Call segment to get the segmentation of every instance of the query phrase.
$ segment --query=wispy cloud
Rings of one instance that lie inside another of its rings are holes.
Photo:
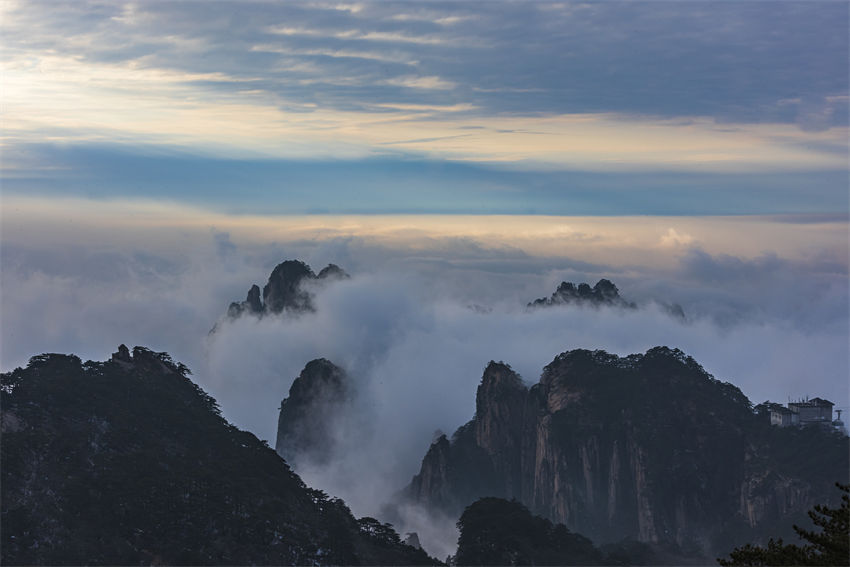
[[[448,90],[456,88],[457,84],[437,76],[412,76],[403,76],[385,80],[384,84],[409,88],[433,90]]]
[[[419,62],[405,53],[397,53],[378,51],[366,51],[342,48],[337,49],[319,48],[295,48],[271,44],[253,45],[250,51],[270,53],[274,53],[297,56],[318,56],[338,58],[346,58],[372,60],[383,62],[399,63],[414,66]]]
[[[670,4],[662,12],[647,4],[454,4],[372,2],[356,3],[242,3],[237,11],[226,3],[169,3],[9,2],[3,4],[4,148],[16,161],[3,163],[6,170],[22,168],[27,145],[48,141],[178,149],[200,156],[283,159],[358,159],[390,155],[412,159],[497,164],[516,171],[671,172],[759,175],[768,184],[776,173],[846,171],[848,148],[847,4],[820,4],[818,11],[794,2],[741,4]],[[830,189],[829,208],[846,192],[846,180]],[[549,189],[549,206],[564,206],[559,192]],[[795,202],[803,203],[808,189],[800,184]],[[791,203],[787,182],[777,200]],[[571,195],[584,189],[564,186]],[[25,146],[10,154],[10,145]]]
[[[421,45],[450,45],[459,43],[459,39],[442,37],[437,35],[413,35],[395,31],[364,31],[357,29],[333,30],[325,29],[293,27],[285,25],[267,27],[268,33],[287,36],[302,36],[371,42],[382,42]]]

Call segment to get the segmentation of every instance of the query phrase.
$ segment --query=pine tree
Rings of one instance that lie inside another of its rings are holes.
[[[795,532],[808,543],[802,546],[791,544],[783,544],[782,540],[769,540],[767,547],[761,547],[750,544],[734,549],[730,554],[729,559],[717,559],[721,566],[761,566],[800,565],[823,566],[850,566],[850,508],[850,484],[835,483],[842,492],[841,505],[837,508],[832,508],[822,505],[817,505],[807,513],[814,524],[821,532],[806,530],[794,525]]]

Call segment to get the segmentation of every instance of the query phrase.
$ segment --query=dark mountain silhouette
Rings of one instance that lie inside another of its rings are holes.
[[[602,565],[602,555],[586,537],[569,532],[563,524],[555,524],[544,518],[532,515],[527,508],[518,502],[490,497],[478,500],[466,508],[457,523],[460,533],[457,553],[453,561],[459,566],[474,565],[489,566],[498,565]]]
[[[636,303],[628,301],[621,297],[617,286],[608,279],[601,279],[592,287],[586,283],[575,284],[571,282],[561,282],[551,296],[537,299],[527,304],[528,308],[534,308],[569,305],[599,307],[605,306],[629,309],[634,309],[638,307]],[[660,305],[669,313],[678,318],[685,319],[684,309],[678,304],[661,302]]]
[[[620,296],[617,286],[607,279],[601,279],[592,287],[586,283],[575,284],[571,282],[562,282],[549,298],[539,298],[528,304],[529,307],[537,307],[568,304],[590,305],[595,306],[608,305],[629,308],[636,308],[636,304],[626,301]]]
[[[338,426],[337,417],[342,413],[344,405],[351,394],[347,377],[344,371],[326,359],[317,359],[308,363],[290,387],[288,396],[281,404],[275,448],[278,454],[294,465],[298,471],[297,459],[306,459],[315,464],[326,464],[332,453],[336,444],[334,428]]]
[[[286,260],[275,267],[262,291],[262,300],[260,296],[260,288],[255,284],[250,288],[245,301],[231,303],[226,316],[233,318],[246,314],[251,314],[259,316],[287,312],[299,313],[314,311],[311,291],[303,286],[307,282],[322,282],[346,279],[350,276],[341,268],[331,263],[316,275],[307,264],[299,260]]]
[[[188,378],[189,370],[166,355],[137,347],[131,353],[123,344],[108,362],[83,362],[74,355],[48,354],[32,357],[27,368],[0,375],[0,400],[2,404],[2,475],[0,517],[2,524],[2,564],[276,564],[434,564],[423,551],[403,544],[391,526],[370,518],[356,519],[343,502],[307,486],[272,449],[249,433],[237,429],[222,418],[215,401]]]
[[[754,412],[749,400],[733,385],[716,380],[693,360],[679,351],[657,346],[643,354],[621,358],[602,351],[573,350],[559,355],[544,369],[539,383],[528,388],[506,363],[489,363],[477,392],[475,417],[449,439],[443,435],[431,445],[416,476],[403,493],[405,498],[456,516],[480,497],[516,498],[532,511],[600,543],[634,539],[682,557],[712,557],[742,543],[784,534],[815,503],[830,502],[834,480],[848,478],[848,437],[833,432],[813,429],[775,428]]]
[[[488,497],[480,499],[466,508],[456,524],[460,532],[457,551],[451,562],[458,565],[656,565],[664,562],[667,558],[654,552],[649,545],[627,540],[597,548],[587,537],[570,531],[562,524],[555,524],[540,516],[532,515],[528,508],[515,500]]]

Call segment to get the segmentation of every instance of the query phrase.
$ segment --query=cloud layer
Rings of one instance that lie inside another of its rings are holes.
[[[545,3],[526,4],[370,2],[342,6],[317,2],[279,5],[262,2],[218,3],[203,6],[195,3],[4,2],[4,40],[7,58],[36,53],[65,53],[78,61],[118,70],[130,63],[152,75],[147,80],[197,84],[228,94],[259,90],[297,108],[325,107],[343,111],[361,110],[382,104],[439,106],[465,103],[491,114],[535,111],[550,114],[614,113],[676,117],[708,116],[723,122],[786,122],[812,130],[847,124],[848,69],[847,5],[839,3],[774,2],[745,4]]]
[[[703,214],[822,212],[847,209],[848,5],[839,3],[762,2],[746,4],[663,3],[366,3],[343,7],[319,3],[195,3],[7,2],[3,3],[4,153],[1,172],[6,193],[110,197],[131,196],[207,203],[230,212],[412,213]]]
[[[485,364],[492,359],[508,362],[530,383],[556,354],[574,348],[604,349],[625,356],[660,344],[683,349],[718,378],[738,385],[755,402],[811,396],[827,397],[840,407],[848,405],[848,293],[846,220],[808,217],[772,219],[526,219],[507,217],[473,219],[267,219],[269,225],[233,222],[211,230],[211,217],[184,211],[175,225],[159,210],[128,207],[123,217],[117,204],[112,219],[61,214],[21,218],[5,215],[2,249],[2,368],[6,370],[43,351],[73,352],[85,358],[104,359],[121,342],[167,351],[191,367],[196,381],[218,399],[227,418],[263,438],[274,441],[278,407],[291,383],[309,359],[325,356],[346,369],[358,388],[347,427],[341,429],[344,451],[331,467],[300,470],[306,481],[345,499],[358,514],[379,514],[381,505],[415,473],[436,428],[449,433],[473,415],[475,390]],[[334,261],[355,276],[317,291],[317,312],[299,317],[241,318],[207,334],[232,300],[241,300],[252,283],[264,283],[274,265],[287,258],[302,258],[317,268]],[[624,297],[641,305],[639,310],[554,308],[527,311],[525,302],[549,294],[561,280],[594,282],[603,276],[614,280]],[[657,303],[679,302],[689,317],[683,322],[670,316]],[[429,526],[420,511],[410,510],[403,528]],[[434,533],[432,547],[441,554],[453,535]]]

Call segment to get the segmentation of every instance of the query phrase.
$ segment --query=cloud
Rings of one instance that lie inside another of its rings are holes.
[[[360,274],[319,292],[316,313],[295,318],[242,318],[224,325],[210,338],[204,383],[218,399],[227,400],[225,414],[266,438],[273,438],[278,398],[283,399],[292,380],[308,360],[323,356],[346,368],[359,394],[344,415],[332,466],[298,468],[307,483],[344,498],[358,514],[380,515],[383,504],[415,474],[436,429],[452,431],[474,415],[475,390],[488,360],[506,360],[529,382],[536,381],[542,369],[558,353],[575,348],[602,349],[621,355],[642,352],[655,345],[675,346],[692,355],[717,377],[737,384],[757,403],[767,398],[784,402],[789,396],[818,395],[847,404],[846,322],[825,324],[823,329],[806,330],[751,312],[731,324],[718,325],[710,315],[694,315],[684,324],[654,303],[637,310],[556,308],[527,311],[520,305],[502,302],[477,310],[442,292],[435,292],[427,282],[411,273]],[[444,551],[444,542],[428,541],[422,533],[424,544]],[[846,306],[846,296],[831,298],[832,307]]]
[[[446,90],[455,88],[456,84],[450,81],[447,81],[437,76],[403,76],[386,80],[386,84],[408,88],[435,90]]]
[[[727,4],[708,10],[701,4],[668,5],[660,12],[644,4],[575,4],[556,11],[544,5],[428,4],[365,3],[339,10],[312,4],[241,3],[239,11],[222,2],[214,5],[145,3],[128,6],[89,2],[5,4],[3,41],[5,101],[11,118],[5,125],[7,132],[40,140],[52,135],[66,139],[119,138],[143,143],[162,142],[206,149],[222,144],[256,152],[294,151],[289,139],[308,140],[316,152],[338,137],[366,152],[391,139],[438,138],[452,134],[448,124],[439,125],[440,131],[409,135],[415,128],[438,128],[436,124],[405,123],[389,135],[370,113],[374,104],[472,106],[477,123],[502,131],[540,130],[540,119],[550,117],[547,140],[530,141],[518,134],[462,145],[433,143],[415,149],[445,158],[584,164],[616,164],[695,168],[738,166],[761,169],[804,163],[809,167],[846,167],[846,159],[812,146],[832,130],[846,156],[848,75],[847,5],[835,2],[810,11],[794,3]],[[606,151],[601,162],[584,148],[602,135],[610,146],[635,137],[648,151]],[[801,137],[794,147],[765,145],[764,135],[778,135],[776,124]],[[283,108],[313,108],[321,116],[308,124]],[[587,131],[566,117],[596,116],[596,130]],[[670,120],[689,121],[698,128],[671,127]],[[708,125],[734,126],[711,133]]]
[[[829,239],[831,224],[774,222],[763,228],[758,219],[717,219],[709,232],[757,247],[771,241],[778,252],[752,255],[705,237],[705,219],[630,219],[600,220],[492,217],[481,220],[448,218],[281,218],[237,220],[177,210],[172,224],[165,208],[130,208],[130,216],[115,207],[103,218],[78,216],[68,204],[56,203],[56,217],[43,205],[38,218],[16,219],[4,205],[2,263],[2,367],[6,370],[43,351],[73,352],[84,358],[105,359],[120,341],[166,351],[192,368],[195,380],[218,399],[227,418],[263,438],[274,440],[279,402],[307,361],[324,356],[347,369],[360,394],[351,407],[351,427],[340,429],[343,451],[331,467],[301,470],[307,482],[344,498],[358,514],[380,514],[380,505],[415,473],[436,429],[449,432],[473,416],[475,388],[489,359],[507,361],[530,383],[559,352],[576,348],[602,348],[624,356],[661,344],[684,349],[718,378],[736,383],[755,402],[816,394],[847,406],[848,277],[846,254],[824,245],[839,238],[846,249],[846,221]],[[296,256],[318,268],[334,261],[355,276],[317,291],[316,313],[297,317],[241,318],[207,334],[231,301],[241,300],[252,283],[263,284],[275,263]],[[627,299],[639,302],[640,310],[552,308],[526,311],[525,302],[549,294],[561,280],[595,282],[602,276],[613,280]],[[428,549],[441,552],[453,545],[452,532],[424,536],[421,511],[407,510],[403,530],[416,525]],[[665,248],[657,245],[670,228],[698,239],[705,248]],[[679,302],[688,316],[686,322],[670,317],[658,302]]]
[[[680,234],[673,228],[669,228],[665,234],[661,237],[660,242],[661,245],[667,247],[675,247],[686,246],[693,243],[693,237],[686,233]]]

